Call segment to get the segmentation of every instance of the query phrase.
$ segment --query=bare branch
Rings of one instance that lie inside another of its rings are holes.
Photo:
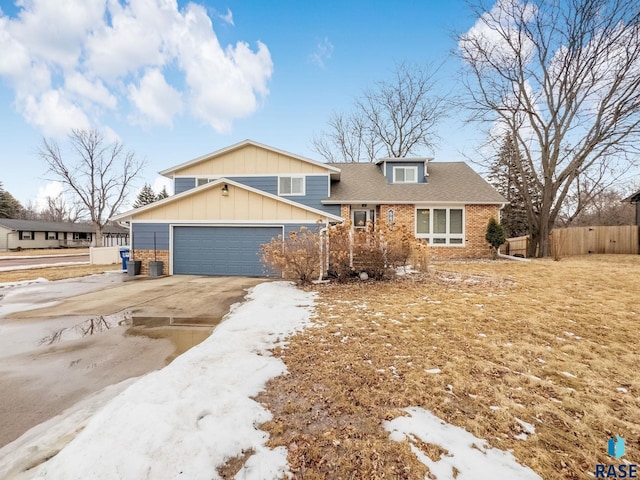
[[[354,110],[348,114],[333,114],[328,121],[328,130],[312,141],[313,149],[326,160],[332,162],[348,162],[375,161],[381,154],[390,157],[403,157],[419,154],[434,147],[438,138],[436,128],[439,121],[444,118],[447,112],[446,98],[433,94],[436,69],[422,68],[404,63],[400,63],[395,66],[393,80],[377,82],[373,88],[365,91],[362,96],[355,101]]]
[[[102,135],[95,130],[73,130],[69,137],[69,144],[72,159],[64,157],[59,145],[53,140],[43,139],[39,154],[47,166],[48,172],[57,180],[70,189],[77,201],[87,213],[96,230],[96,244],[102,245],[102,231],[108,221],[121,207],[129,192],[132,182],[145,165],[145,161],[139,161],[133,152],[125,152],[122,144],[118,142],[106,143]]]
[[[465,65],[470,119],[513,133],[523,164],[522,172],[533,167],[531,179],[539,185],[540,209],[527,208],[533,238],[532,249],[545,257],[549,252],[548,235],[569,196],[575,199],[574,187],[580,190],[580,202],[574,204],[580,211],[593,195],[587,193],[585,179],[589,179],[589,192],[596,193],[621,170],[636,164],[640,137],[640,13],[634,0],[588,0],[561,2],[535,2],[531,0],[502,0],[488,10],[480,3],[473,5],[479,20],[470,31],[459,37],[459,54]]]

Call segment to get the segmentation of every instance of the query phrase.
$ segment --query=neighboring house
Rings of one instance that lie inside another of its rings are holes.
[[[635,222],[636,225],[640,226],[640,190],[632,195],[624,199],[623,202],[628,202],[634,204],[635,204],[636,211]]]
[[[0,251],[14,250],[18,248],[27,249],[72,247],[89,247],[94,240],[94,227],[88,223],[55,222],[34,220],[8,219],[1,218],[0,223]],[[129,229],[113,225],[107,225],[104,230],[104,246],[128,245]]]
[[[142,273],[148,272],[148,261],[155,259],[164,261],[167,274],[243,275],[260,276],[266,272],[260,261],[260,246],[278,235],[285,235],[302,227],[315,228],[350,220],[356,229],[362,227],[369,221],[405,224],[420,238],[432,245],[432,254],[441,257],[470,257],[487,256],[490,252],[484,237],[488,220],[492,216],[499,218],[499,210],[507,201],[465,163],[429,163],[428,159],[382,159],[376,164],[333,164],[321,163],[248,140],[160,172],[174,181],[175,195],[113,217],[116,221],[128,221],[131,227],[133,258],[142,261]]]

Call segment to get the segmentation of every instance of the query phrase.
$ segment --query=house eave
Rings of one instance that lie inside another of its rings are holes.
[[[355,204],[437,204],[448,205],[452,204],[471,205],[499,205],[502,207],[508,204],[504,202],[490,201],[472,201],[450,200],[429,200],[425,199],[407,200],[376,200],[357,199],[353,200],[322,200],[320,203],[330,205]]]

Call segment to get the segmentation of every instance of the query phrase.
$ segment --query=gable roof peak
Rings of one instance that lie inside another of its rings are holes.
[[[290,157],[308,163],[325,168],[332,173],[340,174],[340,169],[325,163],[312,160],[306,157],[289,152],[249,139],[246,139],[242,141],[215,151],[211,152],[188,161],[161,171],[158,174],[171,178],[176,171],[199,163],[206,160],[234,151],[247,146],[252,146]]]

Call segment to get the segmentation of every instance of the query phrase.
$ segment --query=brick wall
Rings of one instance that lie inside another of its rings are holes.
[[[347,221],[350,221],[350,205],[343,205],[345,204],[341,205],[340,214],[340,216],[344,218],[346,222]]]
[[[386,224],[388,220],[388,214],[389,210],[394,210],[394,224],[399,225],[406,225],[410,232],[414,232],[415,228],[414,224],[415,220],[415,206],[412,204],[397,204],[395,205],[385,204],[380,205],[379,220],[382,223]]]
[[[499,205],[465,205],[465,247],[445,246],[429,246],[429,255],[435,259],[458,258],[475,258],[490,257],[490,250],[485,238],[487,224],[490,217],[499,218]],[[382,204],[380,210],[379,221],[386,223],[388,218],[388,211],[393,208],[394,214],[394,223],[400,225],[406,225],[411,232],[415,232],[415,205],[399,205]]]
[[[154,260],[154,250],[134,250],[133,254],[132,259],[141,261],[141,275],[149,275],[149,262]],[[169,250],[157,250],[155,254],[155,258],[159,261],[164,261],[163,266],[162,275],[168,275],[169,271]]]

